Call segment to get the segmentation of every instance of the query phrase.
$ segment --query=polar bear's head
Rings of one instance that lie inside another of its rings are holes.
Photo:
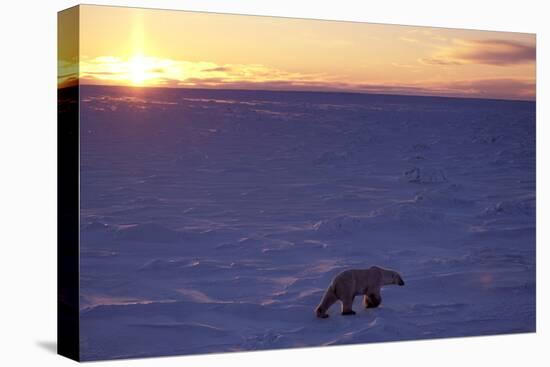
[[[396,271],[383,269],[383,284],[386,285],[395,285],[404,286],[405,284],[403,279],[401,275],[397,272]]]

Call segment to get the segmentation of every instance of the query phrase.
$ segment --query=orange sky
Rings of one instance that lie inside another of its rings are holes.
[[[397,94],[436,95],[535,100],[535,34],[480,31],[282,18],[126,8],[80,5],[80,61],[79,76],[82,84],[254,89],[350,91]],[[65,60],[60,51],[59,70],[72,67],[70,60]]]

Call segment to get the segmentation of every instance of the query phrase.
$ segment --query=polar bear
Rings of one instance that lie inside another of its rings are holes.
[[[405,284],[400,274],[395,271],[375,266],[365,269],[352,269],[344,271],[335,276],[325,293],[319,305],[315,310],[317,317],[328,318],[327,310],[339,299],[342,303],[342,315],[354,315],[355,313],[352,308],[354,297],[358,295],[364,295],[364,304],[366,308],[374,308],[379,306],[382,300],[380,293],[381,287],[387,285],[397,285],[402,286]]]

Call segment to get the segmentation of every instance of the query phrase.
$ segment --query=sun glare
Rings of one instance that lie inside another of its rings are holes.
[[[129,61],[129,72],[131,80],[134,85],[143,85],[148,78],[148,69],[147,60],[142,56],[133,56]]]

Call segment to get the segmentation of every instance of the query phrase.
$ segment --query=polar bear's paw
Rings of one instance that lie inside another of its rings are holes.
[[[356,312],[352,310],[347,310],[349,311],[342,311],[342,313],[340,314],[345,315],[355,315],[356,313]]]

